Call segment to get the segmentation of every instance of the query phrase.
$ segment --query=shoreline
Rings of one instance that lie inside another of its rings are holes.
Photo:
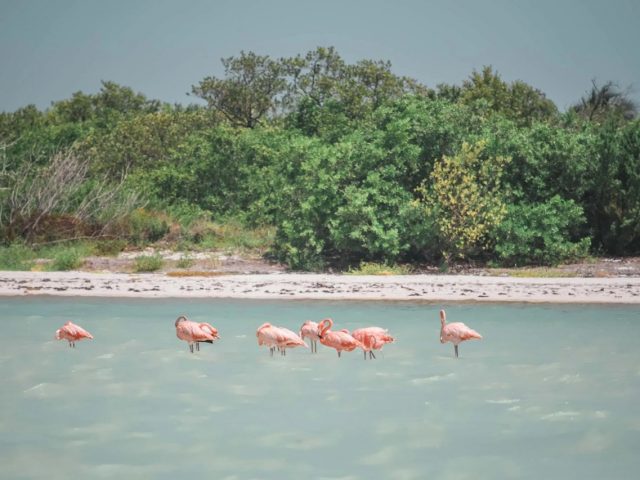
[[[446,275],[360,276],[337,274],[290,273],[249,274],[183,277],[175,277],[160,273],[140,274],[73,272],[44,272],[0,271],[0,297],[53,296],[146,298],[207,298],[329,300],[450,302],[619,304],[640,305],[640,277],[614,277],[596,278],[575,277],[531,278],[496,276]]]

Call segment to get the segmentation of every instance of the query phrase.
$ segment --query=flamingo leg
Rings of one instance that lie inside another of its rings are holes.
[[[455,353],[455,357],[458,358],[458,345],[454,345]]]
[[[189,346],[190,352],[193,353],[194,353],[194,347],[192,343],[190,343]]]
[[[376,357],[373,352],[374,351],[369,351],[370,360],[371,358],[376,359]]]
[[[339,357],[341,357],[341,352],[339,349],[337,352]]]
[[[367,358],[367,354],[366,349],[365,351],[363,351],[365,361]]]
[[[196,342],[195,346],[196,350],[196,351],[200,351],[199,342]]]

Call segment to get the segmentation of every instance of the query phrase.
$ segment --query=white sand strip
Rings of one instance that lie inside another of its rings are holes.
[[[640,277],[593,278],[521,278],[486,276],[435,275],[379,276],[364,276],[317,274],[255,274],[206,277],[171,277],[164,274],[128,274],[69,272],[5,272],[0,272],[0,296],[46,295],[156,298],[160,297],[193,298],[281,299],[366,300],[474,301],[503,302],[589,303],[640,304]]]

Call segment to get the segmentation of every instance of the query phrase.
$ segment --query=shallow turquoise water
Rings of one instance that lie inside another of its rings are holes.
[[[2,334],[0,338],[0,478],[150,478],[279,479],[288,478],[365,479],[636,478],[640,465],[640,308],[616,306],[440,305],[400,303],[198,300],[149,300],[33,298],[0,300]],[[364,361],[360,352],[345,353],[340,360],[333,351],[320,346],[317,356],[300,349],[272,358],[256,344],[255,330],[264,320],[296,330],[305,319],[317,320],[330,315],[339,329],[375,325],[387,327],[397,340],[373,361]],[[214,323],[223,339],[193,355],[175,336],[173,322],[181,312],[196,320]],[[446,306],[449,321],[464,321],[484,335],[484,340],[460,345],[461,359],[453,359],[453,346],[439,344],[438,309]],[[92,332],[96,340],[79,342],[75,350],[53,339],[53,332],[69,318]]]

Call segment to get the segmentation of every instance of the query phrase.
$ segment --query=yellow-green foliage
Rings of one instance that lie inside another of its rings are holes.
[[[164,263],[163,259],[160,255],[157,254],[153,255],[145,255],[136,257],[135,260],[134,269],[133,267],[134,272],[152,272],[161,269]]]
[[[465,258],[475,250],[486,248],[487,235],[500,223],[507,212],[501,189],[501,180],[504,168],[511,159],[507,157],[487,157],[482,155],[486,145],[484,140],[471,145],[464,143],[459,153],[454,156],[443,156],[435,165],[430,177],[431,185],[424,183],[417,190],[422,194],[424,207],[435,220],[443,246],[442,255],[448,261],[454,257]]]
[[[411,273],[410,267],[403,265],[388,265],[383,263],[369,262],[361,262],[358,268],[350,268],[347,273],[351,275],[407,275]]]

